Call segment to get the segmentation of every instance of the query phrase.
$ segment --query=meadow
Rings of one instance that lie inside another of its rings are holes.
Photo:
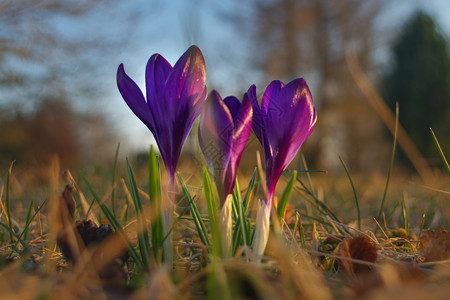
[[[74,299],[85,298],[108,299],[240,299],[385,299],[389,297],[400,299],[420,298],[443,299],[448,295],[450,286],[449,257],[449,238],[448,223],[449,175],[444,171],[435,171],[432,186],[425,186],[417,176],[396,172],[393,165],[388,174],[353,174],[342,164],[349,173],[337,175],[318,170],[308,170],[306,164],[295,174],[288,170],[281,177],[274,202],[279,203],[289,198],[281,219],[272,212],[272,226],[267,248],[261,261],[251,252],[251,236],[255,222],[257,201],[264,196],[258,169],[239,175],[236,197],[233,220],[234,240],[233,257],[221,258],[215,250],[207,201],[208,188],[200,167],[186,154],[179,166],[173,233],[174,237],[173,269],[162,263],[162,249],[153,246],[152,229],[159,216],[150,197],[166,178],[164,172],[159,171],[158,157],[153,150],[143,161],[121,162],[118,157],[110,169],[70,170],[62,170],[56,158],[47,166],[34,169],[12,165],[3,177],[1,193],[1,299]],[[111,224],[114,233],[100,240],[98,234],[89,235],[94,240],[86,247],[79,241],[86,238],[76,225],[87,219],[102,224]],[[75,198],[74,221],[67,221],[63,199]],[[62,231],[70,235],[64,257],[57,242]],[[248,241],[243,241],[239,231],[245,229]],[[156,172],[161,172],[161,181],[151,177]]]
[[[446,156],[450,148],[448,118],[450,60],[445,29],[434,25],[433,18],[420,11],[407,23],[402,24],[414,7],[445,11],[444,4],[415,3],[406,5],[384,1],[224,1],[168,1],[135,1],[125,5],[111,1],[25,1],[2,1],[0,39],[0,241],[0,299],[446,299],[450,293],[450,167]],[[153,143],[144,153],[134,153],[131,148],[151,138]],[[171,61],[183,45],[198,43],[189,47],[172,66]],[[143,124],[129,126],[128,116],[137,117]]]

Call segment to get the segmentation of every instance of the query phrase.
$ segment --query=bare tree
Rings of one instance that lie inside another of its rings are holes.
[[[376,36],[374,21],[381,8],[381,1],[344,0],[265,0],[265,1],[248,1],[254,9],[253,16],[246,15],[247,26],[256,26],[256,30],[250,31],[253,44],[251,50],[254,66],[265,72],[265,84],[274,79],[279,79],[287,82],[297,77],[305,77],[313,91],[313,96],[319,111],[318,125],[315,132],[307,143],[305,149],[310,152],[309,158],[315,157],[315,166],[330,169],[342,169],[338,158],[340,154],[352,168],[361,170],[375,168],[380,158],[385,157],[385,152],[381,146],[384,142],[381,123],[365,101],[349,73],[345,58],[345,51],[350,46],[356,53],[365,71],[373,76],[375,69],[373,63],[373,47]]]
[[[138,26],[143,26],[144,17],[151,16],[152,1],[145,2],[146,6],[130,5],[117,1],[93,0],[2,0],[0,6],[0,122],[6,124],[40,118],[34,115],[45,107],[45,113],[51,115],[49,120],[57,120],[61,114],[70,112],[73,118],[65,121],[75,125],[70,127],[71,132],[66,132],[67,138],[73,142],[66,144],[68,148],[77,148],[77,158],[71,161],[94,160],[95,155],[101,154],[102,158],[113,154],[118,138],[112,138],[112,128],[106,119],[110,103],[111,87],[114,82],[116,65],[111,65],[118,53],[125,51],[129,47],[138,48],[137,35],[150,34],[134,29]],[[45,141],[47,130],[38,135],[42,140],[42,149],[46,149]],[[33,141],[22,141],[21,147],[9,147],[13,149],[21,149],[23,145]],[[6,137],[5,126],[0,126],[1,134]],[[56,109],[49,109],[49,98]],[[47,142],[55,147],[65,146]],[[56,139],[63,143],[63,135]],[[59,102],[71,103],[66,107]],[[72,145],[75,141],[80,144]],[[24,137],[30,136],[26,133]]]

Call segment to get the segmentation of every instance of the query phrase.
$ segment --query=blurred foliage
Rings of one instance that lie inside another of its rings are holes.
[[[439,30],[432,18],[424,13],[420,12],[411,18],[404,28],[402,33],[392,48],[393,58],[392,67],[383,79],[384,95],[390,106],[395,110],[395,103],[399,101],[400,113],[400,121],[425,157],[432,157],[437,158],[435,163],[440,165],[439,155],[433,142],[429,127],[433,128],[444,151],[448,151],[450,147],[450,56],[448,40]]]
[[[238,29],[241,33],[242,22],[248,22],[253,66],[263,72],[265,84],[276,79],[288,82],[295,78],[304,77],[310,86],[318,113],[318,122],[313,133],[302,149],[312,166],[338,172],[344,172],[338,157],[343,156],[351,169],[357,171],[374,171],[380,168],[379,160],[387,161],[389,147],[383,134],[381,121],[366,101],[349,73],[346,60],[346,52],[349,48],[356,53],[365,73],[372,74],[376,71],[374,56],[378,34],[375,22],[383,5],[382,1],[342,0],[323,1],[307,0],[275,0],[271,1],[251,1],[253,12],[252,16],[244,15]],[[262,94],[263,90],[259,88],[258,93]]]
[[[50,155],[58,154],[63,162],[73,165],[80,161],[80,149],[79,137],[75,134],[74,114],[65,102],[54,99],[43,100],[34,114],[28,115],[19,112],[12,118],[7,118],[3,116],[0,125],[0,150],[2,162],[4,164],[12,160],[34,162],[43,161],[48,161]]]
[[[103,116],[96,113],[84,114],[78,114],[70,107],[69,102],[59,98],[47,98],[39,102],[35,111],[31,113],[26,113],[18,111],[12,116],[10,111],[0,111],[0,164],[4,169],[12,160],[16,160],[18,164],[37,165],[48,164],[50,158],[56,154],[64,167],[73,167],[82,162],[98,162],[102,159],[110,158],[113,154],[106,150],[114,143],[113,137]]]

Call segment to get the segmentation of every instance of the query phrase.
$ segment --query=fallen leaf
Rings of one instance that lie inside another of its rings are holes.
[[[425,258],[425,262],[446,260],[450,259],[450,230],[448,229],[438,228],[434,230],[427,230],[425,234],[420,238],[420,250],[423,254]]]
[[[347,258],[373,263],[377,260],[377,248],[373,245],[371,241],[361,235],[360,237],[348,238],[344,239],[340,246],[338,247],[337,251],[340,256]],[[351,275],[355,275],[368,272],[372,270],[372,267],[369,265],[355,262],[348,260],[343,259],[339,260],[340,270]]]

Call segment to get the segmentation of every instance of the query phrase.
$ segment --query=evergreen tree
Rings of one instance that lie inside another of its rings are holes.
[[[392,48],[393,56],[392,68],[384,78],[383,83],[384,97],[393,110],[395,110],[395,103],[399,101],[400,113],[400,121],[425,157],[437,157],[438,153],[432,139],[429,128],[433,128],[445,152],[450,150],[450,58],[448,41],[439,31],[432,18],[420,11],[407,23],[402,34]]]

